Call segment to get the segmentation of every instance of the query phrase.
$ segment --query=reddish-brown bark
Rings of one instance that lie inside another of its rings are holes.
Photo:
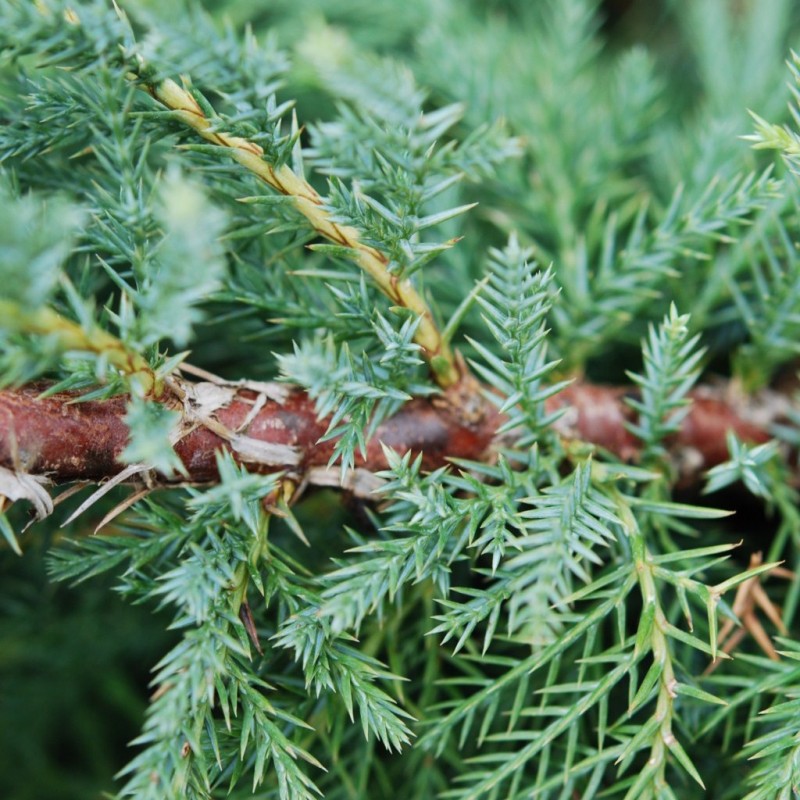
[[[784,395],[774,392],[764,392],[756,397],[746,398],[736,393],[729,384],[703,387],[690,393],[691,407],[678,432],[666,442],[675,465],[678,479],[684,484],[696,479],[700,473],[728,459],[726,436],[729,429],[745,442],[762,443],[770,438],[769,427],[784,418],[788,403]],[[626,425],[636,421],[637,413],[625,402],[626,397],[639,395],[630,388],[601,386],[576,382],[548,401],[548,409],[564,408],[565,412],[555,427],[565,438],[582,440],[607,450],[626,462],[637,462],[642,444]]]
[[[0,466],[31,474],[46,475],[58,483],[79,480],[99,481],[117,474],[123,469],[118,459],[129,437],[124,421],[126,398],[76,403],[74,394],[62,393],[40,399],[43,383],[17,389],[0,391]],[[387,467],[381,443],[401,452],[422,453],[424,469],[435,469],[452,458],[490,460],[501,418],[489,403],[481,399],[475,382],[454,387],[435,399],[414,399],[379,427],[356,466],[373,472]],[[723,384],[694,391],[691,411],[668,445],[683,483],[727,458],[725,435],[729,429],[748,442],[762,442],[769,438],[769,425],[784,414],[787,403],[781,394],[764,395],[757,401],[731,397],[731,389]],[[281,399],[266,399],[254,414],[257,392],[241,387],[229,403],[215,411],[212,417],[228,430],[243,433],[253,440],[291,447],[292,458],[285,463],[247,461],[251,469],[273,470],[285,468],[301,479],[328,464],[335,443],[319,441],[327,429],[327,420],[317,420],[313,401],[300,389],[288,389]],[[548,401],[548,410],[565,410],[555,427],[561,436],[594,444],[627,461],[636,462],[640,452],[639,442],[625,425],[636,417],[624,400],[630,389],[575,383]],[[202,425],[189,431],[175,446],[192,482],[207,482],[216,479],[215,451],[231,444]]]
[[[13,390],[0,391],[0,465],[32,474],[46,474],[56,481],[99,480],[118,474],[125,466],[117,460],[127,443],[128,431],[124,421],[126,400],[123,396],[104,401],[74,402],[75,394],[61,393],[44,398],[39,397],[46,385],[36,384]],[[374,472],[387,466],[381,443],[403,453],[409,450],[423,454],[423,468],[431,470],[447,462],[448,457],[479,459],[487,457],[499,419],[491,407],[483,403],[467,414],[457,398],[457,389],[433,400],[413,399],[403,406],[398,413],[382,424],[368,444],[365,458],[358,457],[355,465]],[[249,464],[253,469],[273,470],[285,468],[303,477],[311,468],[327,466],[334,449],[334,441],[319,442],[328,428],[328,420],[317,420],[313,401],[300,389],[290,389],[281,402],[269,398],[241,432],[258,394],[250,389],[240,389],[231,403],[213,413],[216,420],[229,431],[238,431],[257,441],[289,446],[297,456],[285,463]],[[189,432],[174,446],[192,482],[208,482],[217,478],[215,450],[230,449],[228,442],[202,425]]]

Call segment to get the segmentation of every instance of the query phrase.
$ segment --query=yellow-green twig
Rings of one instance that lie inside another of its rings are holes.
[[[194,130],[207,141],[229,149],[232,158],[281,194],[294,198],[295,207],[308,219],[313,229],[325,238],[348,249],[355,264],[370,275],[382,292],[393,302],[419,315],[420,321],[415,338],[431,368],[437,382],[445,388],[459,381],[460,373],[453,353],[434,321],[429,307],[410,281],[393,275],[388,271],[388,258],[378,250],[363,243],[357,228],[339,224],[333,221],[320,196],[311,185],[286,165],[274,166],[264,159],[262,148],[255,143],[217,130],[215,125],[205,114],[191,93],[170,78],[156,83],[145,83],[148,92],[159,102],[174,112],[176,118]]]
[[[95,327],[88,331],[78,324],[67,319],[46,306],[36,309],[21,309],[19,305],[11,301],[0,300],[0,327],[14,332],[50,336],[56,339],[61,350],[66,351],[78,351],[94,353],[103,357],[107,363],[137,382],[145,394],[159,394],[161,388],[153,371],[144,357],[130,350],[117,338],[99,327]]]

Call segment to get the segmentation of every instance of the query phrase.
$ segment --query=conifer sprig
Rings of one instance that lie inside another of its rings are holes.
[[[544,401],[565,387],[569,382],[547,383],[546,379],[558,364],[558,360],[548,360],[546,317],[551,308],[554,291],[552,270],[540,271],[532,258],[532,251],[521,247],[514,237],[504,250],[490,252],[488,283],[477,299],[484,312],[484,320],[506,356],[505,360],[498,358],[491,349],[475,341],[471,342],[484,362],[471,362],[477,373],[492,387],[502,393],[503,399],[498,403],[501,412],[509,418],[499,432],[516,430],[518,446],[525,447],[535,442],[558,415],[545,413]],[[519,428],[525,428],[526,434],[520,435]],[[489,394],[490,400],[497,395]]]
[[[463,160],[459,151],[443,148],[440,156],[432,157],[432,146],[438,136],[453,124],[455,117],[449,112],[427,117],[418,112],[425,135],[416,145],[421,165],[427,160],[430,179],[422,176],[417,199],[406,207],[390,209],[375,198],[353,194],[341,184],[332,184],[331,198],[325,200],[305,178],[296,145],[300,132],[296,125],[290,135],[282,135],[280,120],[291,104],[277,105],[272,94],[268,99],[266,122],[270,128],[259,132],[251,124],[218,114],[200,91],[188,86],[180,86],[144,60],[140,48],[135,45],[125,18],[121,17],[119,27],[125,35],[122,62],[129,72],[155,99],[169,110],[168,118],[186,125],[211,144],[202,151],[214,153],[219,148],[279,193],[291,200],[291,206],[302,215],[315,233],[334,243],[333,255],[352,261],[369,275],[383,293],[393,302],[420,317],[415,337],[437,380],[444,387],[458,381],[459,373],[448,342],[442,338],[428,305],[409,280],[400,264],[410,255],[417,269],[448,245],[430,245],[415,242],[417,232],[442,223],[466,210],[466,206],[423,216],[421,202],[433,199],[460,177],[458,167]],[[406,163],[393,167],[386,162],[387,176],[394,173],[401,182],[410,174],[420,173],[419,165],[410,171]],[[52,44],[55,59],[64,58],[58,51],[68,44],[60,33]],[[71,9],[68,13],[71,27],[82,28],[81,14]],[[382,227],[371,234],[372,225],[366,217],[375,214],[374,223],[383,218]],[[96,33],[93,29],[76,35],[78,40]],[[367,241],[363,232],[349,223],[360,223],[367,231]],[[42,9],[41,14],[49,18],[55,12]],[[451,171],[450,176],[442,172],[443,167]],[[23,50],[25,45],[16,44],[16,49]]]
[[[630,428],[645,444],[643,459],[647,462],[651,457],[664,454],[663,439],[677,431],[688,412],[689,401],[686,396],[700,375],[698,364],[703,355],[703,350],[696,347],[700,336],[688,337],[688,315],[679,316],[677,310],[672,304],[669,314],[657,330],[651,327],[648,339],[644,346],[645,371],[643,375],[629,372],[628,376],[641,389],[641,400],[629,399],[628,404],[639,412],[639,422]]]
[[[153,97],[169,109],[177,120],[190,127],[216,147],[224,148],[231,157],[282,195],[292,198],[294,207],[305,217],[315,232],[337,245],[336,253],[351,260],[367,273],[390,300],[418,315],[420,320],[415,337],[441,384],[446,387],[457,381],[458,373],[450,348],[442,339],[428,306],[407,278],[397,279],[389,272],[387,257],[374,247],[363,242],[360,231],[351,225],[339,223],[326,208],[322,198],[302,176],[296,174],[287,163],[295,144],[293,136],[280,144],[274,139],[274,152],[266,153],[262,146],[243,137],[223,133],[224,121],[215,119],[213,111],[206,101],[198,102],[200,95],[180,86],[170,79],[154,83],[148,83],[146,71],[140,71],[140,76]]]

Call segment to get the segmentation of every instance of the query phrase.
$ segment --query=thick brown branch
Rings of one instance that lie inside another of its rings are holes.
[[[176,447],[191,482],[207,482],[216,480],[215,450],[232,449],[252,469],[265,472],[284,468],[299,481],[332,483],[330,474],[323,479],[335,443],[319,441],[327,429],[327,420],[317,420],[313,401],[300,389],[277,387],[275,392],[225,385],[226,399],[205,414],[193,415],[198,387],[216,388],[209,384],[181,384],[190,391],[190,399],[173,397],[173,404],[184,409],[187,425]],[[81,480],[100,481],[118,474],[123,468],[118,459],[127,441],[124,398],[78,403],[68,392],[40,399],[44,384],[33,384],[20,389],[0,391],[0,465],[19,473],[47,476],[57,483]],[[356,466],[371,473],[387,467],[381,443],[401,452],[422,453],[425,469],[443,466],[450,458],[491,460],[501,418],[488,402],[480,399],[478,388],[469,377],[437,398],[412,400],[378,429]],[[736,396],[727,383],[695,390],[690,414],[668,446],[682,484],[697,478],[701,472],[728,458],[724,435],[730,429],[746,441],[763,442],[769,438],[769,425],[784,417],[789,401],[777,391],[748,399]],[[565,409],[555,428],[565,439],[582,441],[601,447],[628,462],[638,461],[640,444],[624,425],[635,418],[624,400],[629,389],[576,383],[548,401],[549,410]],[[260,459],[254,443],[274,445],[271,456]],[[252,446],[240,446],[244,439]]]
[[[679,484],[686,485],[696,481],[704,471],[728,459],[726,434],[732,430],[742,441],[761,444],[771,438],[770,427],[785,419],[791,403],[785,394],[774,391],[764,391],[755,396],[742,395],[732,383],[721,383],[703,386],[689,393],[691,407],[678,432],[666,442]],[[565,409],[565,413],[555,425],[559,433],[567,439],[580,440],[603,448],[626,462],[638,462],[641,452],[641,443],[625,425],[636,421],[636,413],[625,403],[626,397],[638,397],[638,393],[631,388],[601,386],[578,382],[552,398],[548,407]]]
[[[125,466],[117,461],[128,440],[128,431],[124,421],[126,398],[76,403],[74,394],[62,393],[40,399],[44,384],[34,384],[15,390],[0,391],[0,466],[27,473],[47,475],[56,482],[83,480],[98,481],[118,474]],[[258,463],[258,453],[240,458],[256,471],[286,470],[303,480],[311,470],[327,467],[335,442],[321,442],[329,422],[317,419],[313,401],[299,389],[278,387],[273,398],[246,387],[232,393],[232,400],[214,411],[209,425],[197,424],[174,445],[191,482],[207,482],[217,479],[215,452],[219,449],[238,450],[227,435],[224,439],[216,430],[234,434],[233,438],[284,446],[276,449],[278,456]],[[469,411],[459,399],[458,386],[431,400],[414,399],[378,428],[375,436],[369,441],[365,458],[357,457],[356,466],[373,472],[387,466],[381,443],[403,453],[409,450],[422,453],[424,469],[433,469],[447,462],[447,458],[487,459],[499,416],[484,402]]]

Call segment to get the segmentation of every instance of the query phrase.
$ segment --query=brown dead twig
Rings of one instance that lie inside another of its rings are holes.
[[[728,618],[720,628],[717,641],[722,652],[730,656],[748,633],[752,636],[762,651],[772,660],[779,660],[779,655],[757,614],[759,608],[783,636],[787,635],[787,630],[781,617],[781,611],[772,601],[763,587],[762,582],[770,576],[791,580],[795,579],[795,573],[780,566],[776,566],[764,573],[752,576],[740,584],[737,590],[732,607],[733,614],[739,621],[738,627],[735,619]],[[763,562],[763,556],[760,551],[751,555],[748,569],[758,568]],[[705,671],[705,675],[711,674],[723,660],[718,657],[712,661]]]

